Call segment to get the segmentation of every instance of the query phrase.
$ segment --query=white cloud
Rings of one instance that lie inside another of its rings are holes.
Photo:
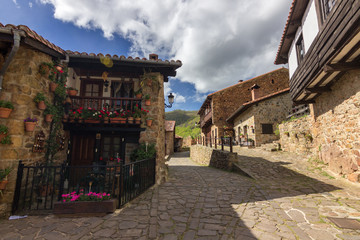
[[[17,2],[17,0],[12,0],[12,2],[17,6],[15,7],[20,8],[20,6]]]
[[[111,39],[116,33],[132,42],[132,46],[128,55],[147,57],[149,53],[156,52],[163,58],[180,59],[184,65],[178,70],[178,78],[182,81],[194,83],[197,90],[201,93],[217,90],[236,83],[240,79],[246,79],[259,75],[277,68],[273,63],[285,24],[291,3],[287,0],[221,0],[169,0],[165,1],[161,0],[124,0],[120,1],[116,0],[39,0],[43,3],[52,4],[54,8],[54,17],[63,21],[71,22],[80,27],[89,29],[98,28],[102,30],[105,37]]]
[[[29,7],[32,8],[33,7],[33,3],[31,2],[29,2]]]

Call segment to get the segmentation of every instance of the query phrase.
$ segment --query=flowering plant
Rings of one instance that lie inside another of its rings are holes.
[[[33,118],[27,117],[29,118],[24,119],[24,122],[36,122],[39,120],[37,118]]]
[[[120,164],[121,162],[121,158],[117,156],[113,157],[110,157],[109,160],[115,162],[113,163]]]
[[[146,115],[149,111],[142,108],[139,108],[138,104],[136,104],[134,108],[134,115],[133,113],[134,118],[141,118],[142,115],[146,116]]]
[[[81,117],[82,117],[83,109],[82,107],[81,107],[73,111],[71,111],[69,112],[69,116],[73,118],[77,119]]]
[[[88,192],[90,193],[85,194],[83,189],[81,189],[79,194],[78,194],[75,192],[73,192],[69,194],[62,194],[62,202],[66,202],[83,201],[103,201],[108,200],[111,198],[110,194],[104,193]]]
[[[126,118],[126,115],[123,109],[122,109],[118,111],[116,111],[116,110],[112,112],[109,113],[109,117],[111,118],[115,118],[119,117]]]

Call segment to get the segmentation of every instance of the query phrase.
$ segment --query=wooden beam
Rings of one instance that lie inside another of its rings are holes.
[[[327,87],[315,87],[313,88],[306,88],[305,91],[306,94],[319,93],[330,92],[331,90],[331,88]]]
[[[360,69],[360,62],[345,62],[345,63],[327,64],[326,64],[323,69],[326,73],[327,72],[346,71],[358,69]]]
[[[292,34],[286,35],[285,37],[286,39],[290,39],[291,40],[295,38],[296,34],[294,33]]]
[[[309,104],[314,104],[315,102],[315,100],[302,100],[300,101],[295,101],[293,102],[295,106],[296,105]]]
[[[300,26],[301,24],[301,19],[295,19],[289,22],[291,23],[288,24],[295,26]]]

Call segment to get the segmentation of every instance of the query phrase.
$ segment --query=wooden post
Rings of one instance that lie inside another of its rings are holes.
[[[233,152],[233,148],[232,137],[228,138],[230,139],[230,152],[232,153]]]
[[[217,138],[213,139],[215,140],[215,149],[217,149]]]
[[[212,137],[210,135],[210,141],[209,142],[210,144],[210,148],[212,148]]]
[[[221,150],[224,151],[224,137],[221,137]]]

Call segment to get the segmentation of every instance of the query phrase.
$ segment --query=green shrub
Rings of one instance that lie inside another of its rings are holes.
[[[131,153],[130,157],[131,161],[137,161],[152,158],[156,156],[156,153],[155,144],[149,144],[148,143],[147,148],[145,143],[143,143],[136,149]]]

